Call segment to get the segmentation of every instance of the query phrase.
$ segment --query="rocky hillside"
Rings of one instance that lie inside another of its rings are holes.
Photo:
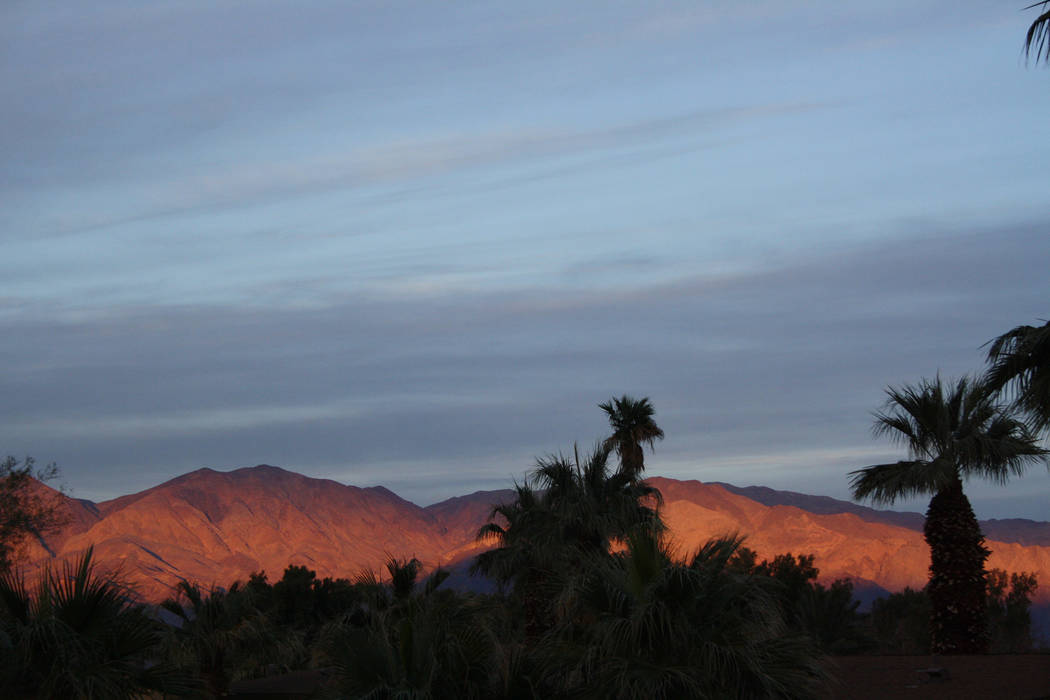
[[[418,557],[428,568],[462,562],[481,549],[474,536],[495,503],[512,497],[512,491],[478,492],[422,508],[381,487],[359,488],[305,476],[266,465],[226,472],[202,468],[145,491],[96,504],[55,494],[67,516],[67,527],[31,548],[28,556],[37,565],[76,553],[93,544],[101,565],[117,570],[149,600],[165,598],[179,579],[223,586],[262,569],[277,578],[288,564],[303,564],[325,577],[352,577],[367,569],[380,570],[388,557]],[[664,515],[676,546],[684,555],[714,535],[740,532],[762,558],[785,552],[814,554],[823,579],[851,576],[861,588],[894,590],[925,584],[929,553],[921,536],[921,516],[873,510],[833,499],[777,491],[654,477],[650,480],[664,495]],[[1050,523],[995,521],[989,529],[990,567],[1037,572],[1041,585],[1037,598],[1045,604],[1050,596]]]

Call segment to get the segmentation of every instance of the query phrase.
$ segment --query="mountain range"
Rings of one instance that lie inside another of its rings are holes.
[[[361,488],[309,477],[272,466],[264,465],[225,472],[202,468],[141,492],[97,503],[47,490],[64,516],[65,526],[30,545],[26,554],[32,568],[94,546],[96,561],[105,570],[115,570],[147,600],[156,601],[171,595],[174,585],[181,580],[224,587],[257,571],[265,571],[275,581],[289,564],[305,565],[322,577],[353,577],[366,570],[381,571],[389,557],[418,558],[428,570],[443,566],[464,571],[466,562],[486,546],[474,538],[496,504],[513,498],[513,491],[481,491],[421,507],[382,487]],[[713,536],[739,532],[762,559],[786,552],[813,554],[822,580],[850,577],[861,598],[925,584],[930,555],[922,536],[922,515],[878,510],[835,499],[772,489],[654,477],[647,480],[663,494],[662,512],[673,546],[685,555]],[[1050,523],[1016,519],[981,521],[991,552],[987,567],[1036,573],[1041,584],[1034,601],[1041,609],[1050,606]]]

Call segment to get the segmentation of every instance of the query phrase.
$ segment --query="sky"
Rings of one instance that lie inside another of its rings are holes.
[[[544,455],[588,448],[609,432],[598,403],[623,394],[650,397],[666,437],[647,458],[647,473],[849,497],[847,472],[907,455],[870,429],[887,387],[982,370],[985,342],[1009,329],[1050,317],[1048,68],[1026,62],[1021,42],[1034,12],[993,0],[609,2],[258,2],[174,0],[76,3],[14,1],[0,5],[0,453],[57,463],[67,492],[97,501],[140,490],[197,468],[231,469],[263,463],[359,486],[382,484],[420,505],[477,490],[507,488]],[[1041,464],[1007,486],[967,484],[978,517],[1050,519],[1050,474]]]

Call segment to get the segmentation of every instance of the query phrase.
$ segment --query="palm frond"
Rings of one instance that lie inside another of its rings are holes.
[[[933,462],[911,460],[871,466],[848,473],[853,499],[860,500],[869,500],[878,505],[890,505],[901,499],[936,492],[940,485],[956,473],[950,463],[940,462],[937,469],[932,469]]]
[[[944,381],[938,376],[932,380],[923,379],[918,384],[886,389],[888,397],[883,409],[874,413],[873,433],[907,448],[910,459],[892,464],[877,465],[849,473],[855,499],[869,499],[878,504],[889,505],[899,498],[934,493],[960,478],[978,476],[1001,484],[1013,476],[1020,476],[1033,463],[1046,455],[1025,423],[1016,419],[1010,409],[997,404],[990,383],[964,376],[953,382]],[[992,350],[1001,351],[1009,343],[996,343]]]
[[[984,380],[990,390],[1004,393],[1020,411],[1025,412],[1032,427],[1039,430],[1050,428],[1050,321],[1040,327],[1018,326],[988,343],[989,349],[987,358],[989,365]],[[1043,33],[1050,30],[1050,19]]]
[[[1027,31],[1025,39],[1025,51],[1026,59],[1034,53],[1036,62],[1042,61],[1050,63],[1050,10],[1044,12],[1035,19]],[[1027,10],[1041,7],[1045,10],[1050,5],[1050,0],[1042,0],[1023,9]]]

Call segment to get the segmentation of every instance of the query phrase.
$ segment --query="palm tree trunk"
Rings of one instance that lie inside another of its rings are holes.
[[[553,619],[550,599],[548,593],[548,575],[543,571],[532,570],[527,573],[522,590],[522,602],[525,620],[525,631],[526,639],[532,642],[538,639],[553,626]]]
[[[989,553],[984,546],[984,538],[969,501],[963,492],[961,480],[957,477],[954,482],[938,491],[931,500],[926,516],[924,534],[931,551],[930,579],[927,589],[931,606],[931,648],[933,653],[956,654],[987,653],[989,641],[986,612],[986,583],[984,563]]]

